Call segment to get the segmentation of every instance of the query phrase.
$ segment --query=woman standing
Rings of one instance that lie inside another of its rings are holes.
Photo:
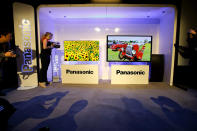
[[[39,86],[45,88],[47,87],[45,86],[51,83],[49,81],[48,83],[47,77],[47,73],[48,67],[50,63],[51,50],[54,46],[50,41],[52,38],[53,34],[49,32],[46,32],[43,36],[41,40],[41,68],[40,73]]]

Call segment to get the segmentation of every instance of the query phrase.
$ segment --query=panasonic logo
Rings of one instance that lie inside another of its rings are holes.
[[[94,72],[89,70],[87,71],[74,71],[67,69],[66,72],[66,74],[93,74]]]
[[[24,64],[22,66],[22,72],[33,72],[33,68],[29,67],[32,65],[32,49],[31,45],[32,47],[31,43],[32,45],[31,40],[31,25],[29,20],[23,19],[22,22],[22,34],[23,38],[22,36],[23,41],[24,51],[23,55],[24,59]]]
[[[122,75],[145,75],[145,71],[139,70],[141,71],[124,71],[116,70],[116,74],[119,75],[119,74]]]

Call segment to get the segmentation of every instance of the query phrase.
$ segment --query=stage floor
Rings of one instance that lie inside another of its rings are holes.
[[[175,130],[179,131],[184,130],[193,131],[197,130],[197,90],[191,90],[185,91],[173,86],[172,87],[165,83],[161,82],[152,82],[147,85],[111,85],[109,81],[101,81],[99,85],[63,85],[60,83],[55,83],[51,86],[47,88],[42,88],[38,87],[30,90],[15,90],[8,93],[7,96],[3,97],[10,101],[17,109],[13,116],[9,119],[9,131],[38,131],[39,128],[47,126],[53,131],[119,131],[170,131]]]

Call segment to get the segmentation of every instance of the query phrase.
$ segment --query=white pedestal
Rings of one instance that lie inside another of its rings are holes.
[[[112,65],[111,68],[111,84],[148,84],[149,82],[149,66],[147,65]]]
[[[61,71],[62,83],[65,84],[98,84],[98,65],[62,65],[61,67]]]

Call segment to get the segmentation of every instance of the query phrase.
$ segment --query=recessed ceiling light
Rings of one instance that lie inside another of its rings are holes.
[[[100,32],[102,30],[98,27],[96,27],[93,29],[97,32]]]
[[[115,32],[119,32],[120,29],[119,28],[115,28],[114,30]]]

